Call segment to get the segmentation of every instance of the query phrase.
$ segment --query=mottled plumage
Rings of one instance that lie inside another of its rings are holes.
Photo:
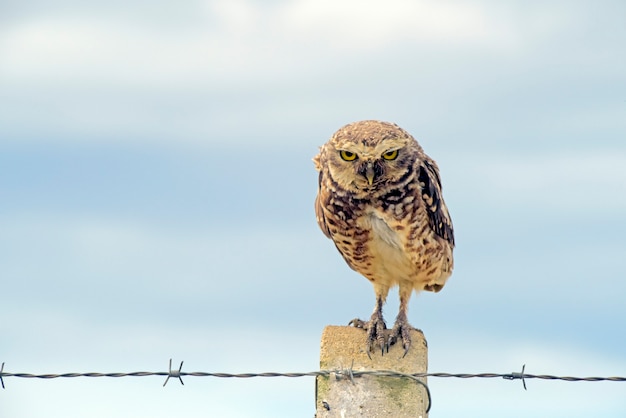
[[[395,124],[369,120],[349,124],[339,129],[321,149],[314,161],[319,174],[319,188],[315,206],[318,224],[325,235],[331,238],[349,266],[367,278],[373,284],[376,296],[376,306],[369,321],[353,320],[352,324],[367,330],[368,353],[376,342],[383,351],[401,337],[406,354],[410,345],[409,326],[406,314],[410,297],[413,291],[427,290],[437,292],[444,286],[453,269],[454,234],[451,220],[443,198],[438,167],[412,136]],[[391,287],[399,285],[400,309],[393,328],[386,337],[382,308]]]

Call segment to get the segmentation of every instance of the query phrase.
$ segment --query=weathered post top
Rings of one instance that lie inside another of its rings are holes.
[[[355,377],[352,381],[346,377],[338,379],[332,376],[318,376],[316,380],[316,418],[339,417],[366,417],[370,418],[383,417],[415,417],[427,418],[428,396],[425,387],[412,379],[403,377],[366,375]],[[400,343],[390,347],[389,352],[382,355],[380,351],[373,351],[370,358],[366,351],[364,330],[348,326],[327,326],[323,332],[321,342],[320,368],[324,370],[344,370],[350,368],[354,371],[369,370],[382,370],[393,371],[405,374],[427,373],[427,344],[422,332],[417,330],[411,331],[412,345],[405,357]],[[426,383],[425,377],[422,381]]]

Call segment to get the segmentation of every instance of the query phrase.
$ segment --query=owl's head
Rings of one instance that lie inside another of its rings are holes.
[[[416,160],[423,151],[415,139],[408,133],[393,123],[369,120],[349,124],[339,129],[321,149],[320,153],[314,160],[319,171],[326,167],[330,176],[343,188],[356,193],[373,191],[385,184],[398,182],[413,167]]]

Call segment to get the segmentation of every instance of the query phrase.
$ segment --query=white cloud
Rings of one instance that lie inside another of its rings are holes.
[[[39,82],[84,82],[150,85],[197,83],[234,80],[241,82],[272,78],[279,76],[287,77],[295,71],[324,71],[324,66],[319,65],[319,57],[335,54],[353,55],[414,42],[425,44],[489,45],[501,47],[517,35],[510,32],[511,24],[500,16],[489,14],[482,6],[463,3],[449,4],[403,0],[383,3],[374,1],[318,2],[310,0],[302,0],[269,7],[255,2],[239,0],[208,2],[204,22],[180,27],[178,31],[159,30],[147,21],[115,20],[113,16],[97,16],[39,17],[6,26],[1,33],[0,58],[4,63],[0,74],[5,80]]]
[[[3,67],[1,75],[7,80],[18,82],[27,82],[76,85],[80,86],[89,83],[106,86],[131,82],[142,84],[151,84],[166,80],[173,76],[185,76],[185,68],[193,69],[197,55],[190,53],[187,41],[169,36],[164,37],[162,33],[114,23],[96,18],[85,20],[73,18],[67,19],[57,18],[25,22],[20,25],[10,27],[3,36],[0,52],[3,59],[10,64]]]
[[[0,90],[0,141],[30,139],[64,141],[123,140],[215,142],[225,137],[254,142],[261,131],[276,142],[275,130],[292,140],[285,132],[315,123],[340,124],[366,117],[413,120],[435,124],[438,131],[463,130],[479,125],[481,131],[530,120],[535,125],[548,122],[554,127],[555,109],[563,108],[557,126],[572,129],[579,125],[565,122],[590,110],[589,101],[596,101],[595,116],[588,117],[582,128],[593,131],[593,123],[604,122],[603,127],[615,127],[623,106],[607,104],[604,98],[615,93],[594,87],[607,81],[607,73],[618,80],[623,72],[617,41],[619,32],[592,31],[584,8],[577,6],[535,6],[481,2],[392,0],[384,3],[372,0],[263,2],[248,0],[221,0],[149,7],[112,2],[88,7],[65,3],[64,13],[39,5],[0,26]],[[573,84],[598,93],[591,100],[554,90],[554,85],[579,93]],[[495,109],[504,113],[484,128]],[[584,43],[571,34],[584,34]],[[611,10],[596,7],[610,17]]]
[[[501,41],[506,22],[499,22],[487,13],[480,5],[463,2],[448,3],[425,1],[397,0],[387,2],[350,0],[341,2],[304,0],[290,3],[283,12],[283,20],[290,29],[306,38],[320,38],[327,41],[329,47],[338,48],[375,49],[392,45],[399,42],[414,41],[425,43],[450,43],[455,44],[492,43]]]

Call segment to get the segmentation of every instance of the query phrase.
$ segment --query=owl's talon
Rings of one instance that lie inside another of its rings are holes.
[[[394,325],[389,336],[389,344],[394,345],[397,341],[399,337],[402,341],[402,346],[404,350],[403,359],[407,354],[411,345],[411,340],[410,331],[415,329],[406,321],[406,317],[404,315],[399,317]]]
[[[409,350],[410,346],[410,344],[408,344],[405,348],[404,354],[403,354],[402,358],[404,358],[407,354]]]
[[[369,321],[364,321],[360,319],[356,318],[348,322],[348,325],[365,330],[367,334],[366,341],[366,351],[371,360],[371,353],[375,347],[380,347],[382,355],[389,351],[389,345],[386,336],[386,325],[382,316],[382,313],[377,310],[372,315]]]

